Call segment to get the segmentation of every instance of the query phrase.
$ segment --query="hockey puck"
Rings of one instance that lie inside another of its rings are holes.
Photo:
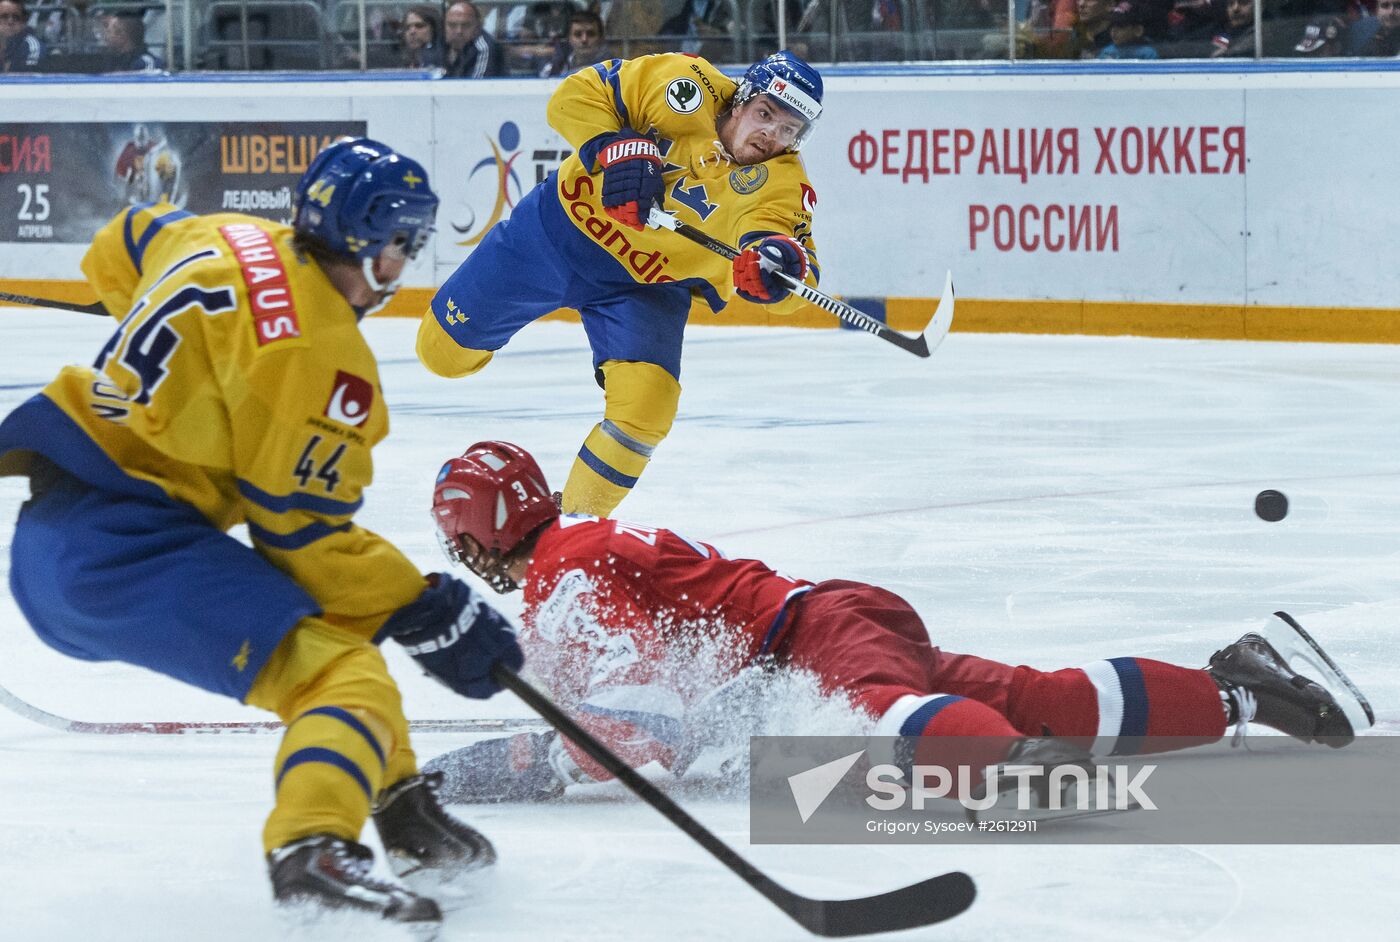
[[[1267,489],[1260,492],[1256,497],[1254,507],[1256,515],[1263,520],[1270,522],[1277,522],[1286,517],[1289,509],[1289,503],[1287,497],[1279,491],[1271,489]]]

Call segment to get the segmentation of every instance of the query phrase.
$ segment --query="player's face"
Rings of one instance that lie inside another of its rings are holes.
[[[765,95],[758,95],[732,110],[720,133],[721,142],[738,164],[745,165],[759,163],[784,153],[794,144],[803,129],[803,121]]]
[[[22,32],[25,24],[18,4],[7,2],[0,2],[0,37],[12,37]]]
[[[1381,26],[1388,30],[1400,27],[1400,0],[1378,0],[1377,7],[1377,16]]]
[[[1237,29],[1253,21],[1253,0],[1229,0],[1227,7],[1227,18],[1230,26]]]

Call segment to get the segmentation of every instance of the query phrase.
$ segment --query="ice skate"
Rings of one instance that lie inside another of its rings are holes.
[[[450,909],[466,889],[462,879],[465,875],[489,866],[497,860],[494,847],[485,836],[445,811],[436,795],[443,779],[442,772],[431,772],[404,779],[384,791],[375,805],[372,815],[391,868],[408,885],[420,893],[432,893]]]
[[[1278,611],[1262,631],[1248,633],[1234,643],[1212,655],[1207,669],[1228,699],[1229,720],[1242,732],[1251,721],[1273,728],[1305,742],[1322,742],[1336,749],[1352,743],[1355,733],[1374,724],[1373,708],[1359,690],[1291,616]],[[1295,660],[1308,672],[1306,676],[1293,668]]]
[[[273,851],[267,856],[275,900],[284,905],[311,905],[334,909],[356,910],[379,915],[385,920],[403,924],[424,935],[434,934],[443,917],[435,901],[370,876],[374,854],[365,846],[330,835],[322,834],[303,838]]]
[[[973,796],[977,806],[966,809],[969,821],[1057,822],[1139,809],[1136,801],[1118,802],[1115,780],[1107,768],[1098,766],[1088,750],[1066,739],[1030,737],[1012,744],[1004,763],[997,767],[997,797],[989,805],[985,783]],[[1046,771],[1027,779],[1030,789],[1028,807],[1022,808],[1018,777],[1006,774],[1006,766],[1040,766]],[[1100,777],[1106,780],[1106,787],[1100,787]]]

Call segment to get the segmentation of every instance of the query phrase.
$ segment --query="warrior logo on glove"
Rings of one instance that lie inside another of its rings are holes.
[[[606,213],[613,218],[638,231],[642,230],[652,205],[659,201],[664,190],[659,149],[655,141],[628,128],[607,137],[598,153],[598,161],[603,170],[602,202]]]

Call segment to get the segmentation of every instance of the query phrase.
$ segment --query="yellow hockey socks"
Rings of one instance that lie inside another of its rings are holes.
[[[356,841],[375,798],[383,788],[415,773],[416,768],[400,697],[379,649],[356,633],[308,616],[283,640],[256,680],[246,702],[276,712],[288,725],[273,768],[276,802],[263,833],[267,852],[311,834],[325,833]]]
[[[350,711],[334,706],[319,706],[306,711],[289,726],[275,761],[276,808],[268,820],[263,837],[267,852],[310,834],[327,833],[357,841],[372,802],[384,784],[385,758],[383,748],[368,726]]]
[[[590,432],[579,452],[563,491],[562,508],[565,513],[582,513],[607,518],[630,491],[645,468],[655,447],[669,432],[676,413],[680,392],[680,384],[663,368],[649,363],[629,361],[608,361],[602,365],[605,381],[605,413],[603,421]]]

